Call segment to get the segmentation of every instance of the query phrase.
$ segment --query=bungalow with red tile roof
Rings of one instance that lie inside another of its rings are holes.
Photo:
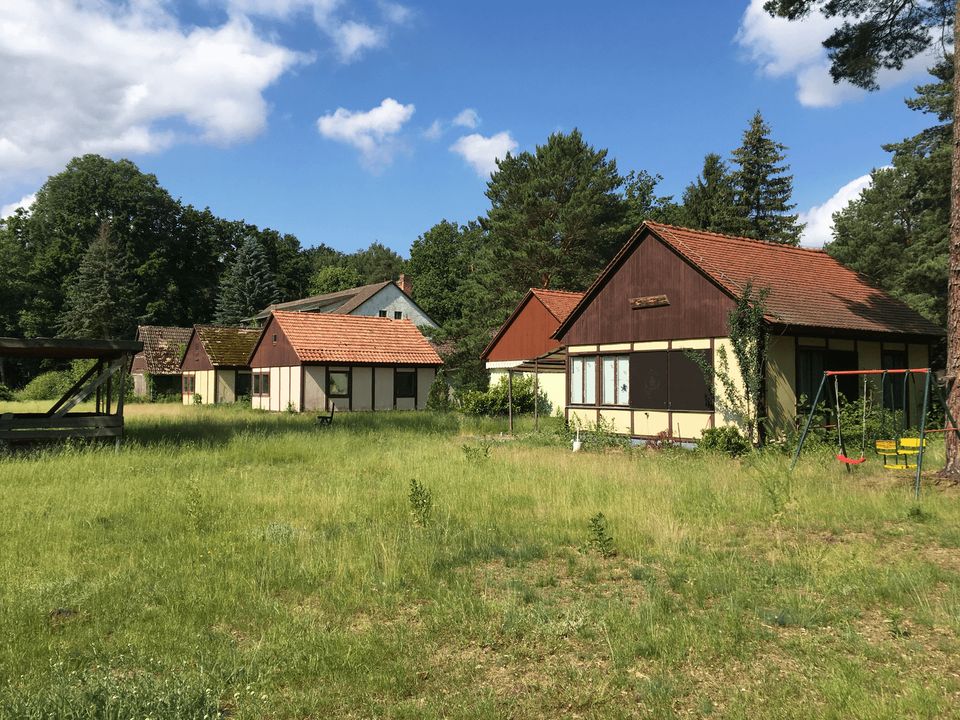
[[[551,405],[551,411],[565,407],[565,387],[563,354],[560,350],[560,343],[552,337],[554,333],[581,299],[584,293],[536,288],[531,288],[512,313],[495,334],[481,355],[490,374],[491,386],[497,383],[508,373],[512,373],[515,378],[537,374],[537,384]]]
[[[773,428],[783,431],[794,423],[802,397],[813,397],[824,370],[918,368],[930,364],[930,346],[943,337],[945,331],[820,250],[799,248],[649,222],[644,222],[603,271],[554,333],[554,339],[566,348],[566,417],[589,425],[603,419],[621,433],[648,439],[664,432],[676,439],[696,441],[705,429],[734,421],[715,410],[716,388],[708,389],[701,369],[687,354],[694,349],[715,365],[721,347],[734,364],[726,319],[749,282],[755,290],[768,289],[764,319],[770,335],[761,413]],[[858,397],[860,390],[855,377],[839,388],[848,399]],[[915,421],[920,393],[908,394],[907,411]],[[887,393],[886,404],[903,406],[902,391]]]
[[[254,408],[275,411],[324,411],[333,407],[338,411],[358,410],[425,409],[431,384],[442,362],[436,351],[411,320],[325,313],[273,311],[249,357],[253,381],[252,404]]]
[[[232,403],[249,396],[251,391],[251,377],[247,361],[260,333],[258,329],[210,325],[195,325],[191,334],[181,362],[182,384],[182,403],[187,404],[209,404]]]

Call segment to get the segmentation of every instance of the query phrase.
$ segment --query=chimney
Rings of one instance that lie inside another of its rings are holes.
[[[408,295],[412,295],[412,282],[410,278],[405,274],[401,273],[398,278],[397,283],[401,290]]]

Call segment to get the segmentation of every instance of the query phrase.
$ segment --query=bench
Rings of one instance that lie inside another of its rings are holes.
[[[335,404],[331,403],[329,411],[327,414],[322,414],[317,416],[317,423],[322,426],[328,426],[332,425],[333,418],[335,413]]]

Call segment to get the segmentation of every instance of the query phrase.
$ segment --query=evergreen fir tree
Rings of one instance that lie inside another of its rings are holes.
[[[255,314],[278,299],[277,287],[262,247],[254,236],[250,235],[245,238],[239,249],[234,261],[224,274],[217,301],[216,320],[219,324],[230,325],[240,324],[242,320]]]
[[[790,202],[792,194],[792,175],[788,175],[789,165],[784,164],[786,147],[771,139],[769,127],[758,110],[744,134],[742,145],[731,153],[737,167],[733,174],[734,204],[738,218],[736,231],[745,236],[790,245],[798,245],[804,225],[798,221],[798,215],[790,212],[797,206]]]
[[[685,223],[691,227],[721,233],[734,233],[739,231],[742,226],[734,200],[734,184],[728,167],[719,154],[711,153],[704,157],[703,170],[694,182],[687,186],[683,195],[683,213]]]
[[[110,223],[102,222],[98,233],[85,252],[73,281],[67,285],[64,311],[60,323],[60,331],[63,336],[113,339],[133,337],[137,322],[134,314],[135,298],[135,283],[125,255],[113,239]]]

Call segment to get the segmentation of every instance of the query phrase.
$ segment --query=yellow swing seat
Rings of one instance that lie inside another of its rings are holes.
[[[905,464],[900,461],[900,455],[898,451],[898,445],[896,440],[877,440],[875,443],[875,451],[883,460],[885,469],[897,470],[905,468]],[[891,457],[898,462],[890,462]]]

